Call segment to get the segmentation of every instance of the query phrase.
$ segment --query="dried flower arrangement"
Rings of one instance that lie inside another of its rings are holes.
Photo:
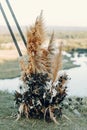
[[[45,44],[45,32],[44,28],[45,28],[43,23],[42,12],[41,12],[40,16],[37,17],[36,20],[35,24],[32,26],[30,28],[27,32],[27,48],[28,60],[26,64],[23,59],[23,57],[20,61],[21,69],[22,72],[21,79],[23,82],[25,90],[23,93],[18,93],[20,92],[15,91],[15,100],[17,105],[18,103],[18,115],[17,120],[23,115],[24,115],[28,118],[39,118],[39,119],[43,118],[48,122],[52,120],[57,124],[58,124],[58,121],[56,119],[57,117],[61,117],[62,115],[62,106],[61,104],[62,102],[65,98],[67,94],[66,89],[67,89],[66,84],[67,79],[68,81],[68,75],[65,73],[64,73],[60,75],[58,73],[61,67],[62,63],[62,42],[59,46],[55,47],[54,33],[52,33],[51,37],[48,44],[47,48],[43,48],[43,44]]]

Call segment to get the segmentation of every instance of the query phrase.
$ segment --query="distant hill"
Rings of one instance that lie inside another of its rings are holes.
[[[48,30],[61,31],[87,31],[87,27],[76,27],[72,26],[74,27],[68,26],[50,26],[49,25]]]
[[[1,26],[0,24],[0,34],[9,34],[9,31],[7,26]],[[18,33],[18,29],[14,26],[11,27],[13,32],[16,33]],[[23,26],[21,28],[24,33],[26,32],[26,28],[27,27]]]
[[[87,27],[72,27],[58,26],[48,26],[47,29],[49,31],[53,31],[51,30],[58,31],[87,31]],[[0,34],[9,34],[9,30],[8,30],[7,26],[1,26],[0,24]],[[16,27],[17,26],[12,26],[12,29],[14,33],[18,33],[18,31]],[[25,33],[26,33],[27,27],[25,26],[21,26],[22,31]]]

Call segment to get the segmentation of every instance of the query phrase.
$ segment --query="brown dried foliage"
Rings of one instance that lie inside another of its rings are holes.
[[[59,46],[59,50],[56,55],[54,52],[55,51],[54,36],[54,32],[53,32],[49,41],[49,44],[47,49],[41,48],[41,45],[44,43],[45,39],[45,32],[42,16],[42,11],[40,15],[40,16],[37,17],[34,26],[31,26],[29,30],[27,32],[27,51],[29,58],[28,63],[29,64],[25,65],[23,60],[20,62],[22,70],[28,75],[30,75],[32,73],[48,73],[48,74],[53,81],[54,82],[56,80],[57,74],[61,66],[62,49],[62,45]]]

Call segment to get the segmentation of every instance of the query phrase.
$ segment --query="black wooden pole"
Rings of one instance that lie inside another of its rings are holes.
[[[25,38],[19,25],[15,15],[11,6],[9,0],[6,0],[6,2],[10,11],[13,18],[15,22],[20,34],[23,41],[26,47],[27,44]]]
[[[0,2],[0,7],[1,11],[6,23],[11,35],[16,47],[20,57],[21,56],[22,56],[21,50],[20,49],[18,45],[15,37],[10,25],[7,18],[2,6]]]

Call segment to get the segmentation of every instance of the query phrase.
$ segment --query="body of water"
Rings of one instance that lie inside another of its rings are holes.
[[[73,60],[75,64],[81,65],[81,67],[74,68],[67,70],[67,72],[71,78],[71,79],[68,85],[69,87],[68,88],[68,92],[70,96],[83,96],[81,97],[86,96],[87,98],[87,57],[86,57],[83,55],[80,56],[82,57],[77,57],[77,53],[76,53],[74,58],[71,59]]]

